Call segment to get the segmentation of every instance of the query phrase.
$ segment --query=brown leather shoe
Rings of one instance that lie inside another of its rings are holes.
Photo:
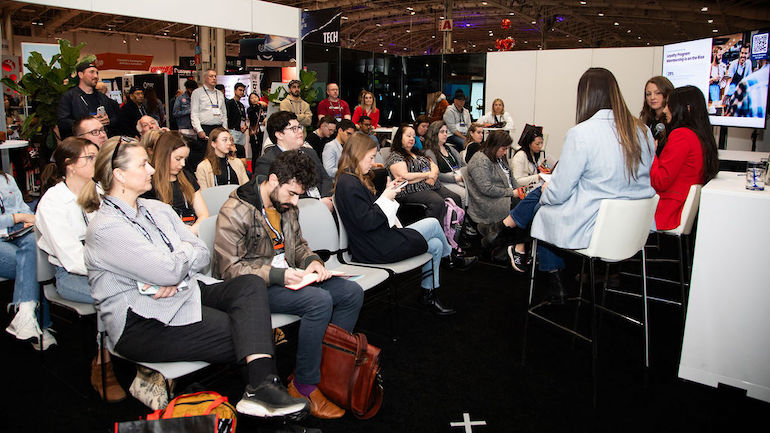
[[[106,398],[103,394],[101,375],[101,365],[97,362],[97,358],[94,358],[91,367],[91,382],[92,386],[100,395],[103,399],[110,403],[115,403],[124,400],[127,396],[117,380],[114,373],[111,362],[105,362],[105,370]]]
[[[333,419],[340,418],[345,414],[345,410],[341,408],[326,398],[317,387],[310,395],[309,398],[301,394],[294,385],[293,380],[289,383],[288,392],[292,397],[308,399],[310,403],[311,415],[318,418],[327,419]]]

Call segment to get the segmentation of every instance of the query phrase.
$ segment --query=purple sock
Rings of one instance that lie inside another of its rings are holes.
[[[307,397],[308,396],[318,387],[316,385],[299,383],[296,379],[295,380],[294,378],[293,383],[298,392],[302,395]]]

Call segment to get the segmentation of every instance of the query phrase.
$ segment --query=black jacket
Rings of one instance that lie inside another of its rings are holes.
[[[243,104],[238,101],[234,99],[226,99],[225,103],[227,112],[227,124],[229,129],[240,130],[241,120],[246,120],[246,112]]]
[[[338,180],[335,194],[336,210],[348,234],[350,252],[355,260],[364,263],[387,263],[399,261],[427,252],[427,243],[420,233],[413,229],[389,227],[387,217],[379,207],[374,204],[375,197],[361,182],[357,177],[346,173],[341,175]]]
[[[118,116],[118,120],[119,132],[124,135],[131,137],[134,137],[140,135],[136,128],[137,122],[143,115],[139,108],[131,99],[127,99],[120,109]]]
[[[57,120],[60,136],[63,139],[72,135],[72,127],[75,121],[87,115],[95,115],[96,111],[96,107],[89,107],[85,101],[80,97],[87,95],[84,91],[76,86],[67,91],[61,96],[57,110]],[[114,135],[117,130],[118,117],[118,113],[115,106],[107,96],[95,90],[100,105],[104,107],[110,121],[110,125],[105,128],[109,136]]]
[[[322,163],[318,156],[314,150],[306,147],[298,149],[309,156],[313,160],[318,174],[319,182],[318,188],[322,197],[328,197],[332,195],[332,191],[334,180],[328,174],[324,168]],[[254,169],[254,175],[267,176],[271,164],[282,151],[276,144],[267,148],[264,153],[256,162]]]

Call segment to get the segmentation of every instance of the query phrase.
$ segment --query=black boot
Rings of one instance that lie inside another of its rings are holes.
[[[446,263],[448,268],[463,271],[467,270],[478,262],[477,256],[469,256],[462,254],[458,255],[456,250],[453,249],[448,261]]]
[[[555,305],[563,305],[566,299],[567,294],[562,284],[559,270],[554,271],[549,271],[545,273],[548,287],[547,298],[548,302]]]
[[[501,234],[505,231],[507,227],[503,223],[502,221],[498,221],[490,224],[481,223],[477,224],[478,231],[484,236],[481,241],[482,246],[490,249],[494,247]]]
[[[457,313],[454,309],[446,307],[442,304],[436,295],[434,290],[427,289],[423,289],[423,294],[421,298],[421,303],[429,307],[435,314],[440,315],[451,315]]]

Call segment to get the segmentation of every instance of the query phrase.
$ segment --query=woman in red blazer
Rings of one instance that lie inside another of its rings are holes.
[[[667,139],[660,145],[651,170],[651,183],[660,197],[655,216],[656,230],[670,230],[679,226],[683,206],[692,185],[706,183],[714,177],[718,171],[718,158],[717,149],[710,124],[703,94],[696,86],[684,86],[674,90],[668,98],[667,104],[671,120],[667,127]]]

